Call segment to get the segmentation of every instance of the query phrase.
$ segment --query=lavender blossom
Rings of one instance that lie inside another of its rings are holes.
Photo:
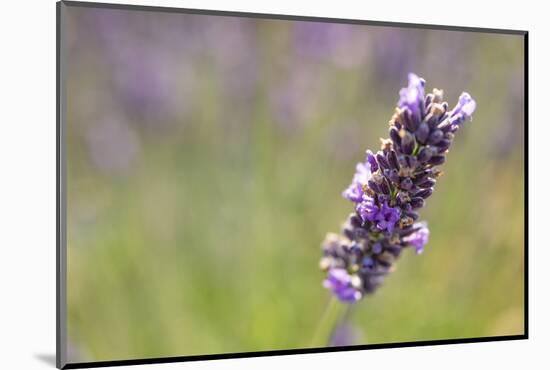
[[[417,254],[421,254],[429,238],[429,230],[425,222],[417,222],[419,216],[418,212],[425,204],[425,200],[431,196],[437,179],[441,173],[437,167],[444,163],[456,133],[466,120],[470,120],[477,105],[468,93],[462,93],[456,106],[449,112],[448,103],[443,101],[443,91],[436,89],[425,96],[425,81],[411,72],[408,87],[401,89],[397,108],[390,121],[389,139],[383,139],[381,149],[376,154],[368,150],[364,162],[357,163],[355,175],[349,187],[342,193],[343,197],[354,203],[355,212],[350,214],[340,234],[329,233],[322,244],[323,254],[320,265],[321,269],[327,272],[327,277],[323,284],[343,303],[355,303],[366,295],[374,292],[381,284],[387,274],[394,270],[396,261],[404,248],[413,247]]]
[[[410,245],[415,247],[417,254],[422,254],[424,247],[427,243],[429,238],[429,230],[427,227],[426,223],[417,223],[418,229],[407,237],[403,238],[403,240]]]
[[[324,281],[323,285],[327,288],[331,290],[341,301],[349,303],[353,303],[359,300],[363,296],[359,289],[355,287],[352,283],[352,278],[345,269],[338,268],[334,268],[329,271],[327,279]]]
[[[372,178],[371,171],[371,165],[368,163],[358,163],[356,167],[356,172],[350,185],[343,193],[343,196],[349,200],[358,203],[362,201],[363,197],[363,187],[367,185],[368,181]]]
[[[408,108],[413,115],[418,115],[422,106],[423,102],[424,94],[424,87],[425,81],[414,74],[410,73],[408,77],[409,79],[408,87],[400,90],[400,99],[398,103],[398,107],[404,107]]]

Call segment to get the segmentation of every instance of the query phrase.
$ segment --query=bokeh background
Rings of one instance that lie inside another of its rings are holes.
[[[386,137],[390,118],[409,71],[426,78],[428,90],[442,88],[451,106],[464,89],[479,103],[473,122],[458,134],[441,178],[421,217],[429,222],[432,237],[422,256],[405,253],[382,289],[356,306],[349,322],[355,343],[380,343],[517,334],[523,333],[524,199],[524,115],[523,36],[514,35],[151,12],[68,7],[66,15],[67,160],[68,304],[69,361],[88,361],[301,348],[308,348],[331,294],[320,286],[324,275],[318,270],[320,243],[327,231],[338,231],[352,206],[339,195],[350,182],[356,163],[364,158],[365,148],[379,148],[379,137]]]

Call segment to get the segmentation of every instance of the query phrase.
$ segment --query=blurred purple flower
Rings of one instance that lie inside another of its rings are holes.
[[[354,68],[364,63],[369,51],[369,41],[368,34],[363,28],[352,25],[338,24],[333,24],[321,22],[304,22],[296,22],[294,26],[294,43],[295,51],[299,56],[328,62],[342,68]]]
[[[216,68],[220,71],[220,76],[224,93],[224,100],[229,102],[230,107],[236,104],[248,105],[255,95],[259,78],[258,65],[258,53],[256,40],[257,24],[253,19],[234,17],[218,17],[212,16],[204,19],[204,23],[209,26],[204,27],[202,38],[204,51],[212,58]]]
[[[97,122],[90,128],[85,137],[88,146],[90,158],[94,166],[100,171],[106,174],[113,175],[127,175],[135,163],[140,152],[140,143],[137,134],[126,124],[119,120],[112,119],[108,119],[103,121]]]
[[[158,119],[160,115],[170,109],[169,104],[174,93],[171,84],[171,77],[167,74],[174,69],[168,67],[163,56],[152,50],[148,50],[128,48],[119,52],[115,66],[114,80],[129,110],[134,113],[138,112],[146,118]]]
[[[312,22],[304,21],[302,22],[296,22],[293,24],[294,28],[294,35],[295,51],[300,55],[312,58],[327,58],[333,45],[333,39],[331,35],[333,28],[338,26],[326,23],[318,22]]]
[[[319,90],[319,82],[316,78],[314,67],[306,63],[300,63],[295,66],[295,68],[285,69],[287,77],[277,82],[274,87],[268,91],[269,101],[271,113],[275,120],[275,124],[284,130],[292,132],[303,128],[312,121],[312,116],[318,113],[318,107],[315,93]]]
[[[389,90],[387,86],[392,86],[400,82],[403,75],[417,66],[422,53],[420,52],[422,43],[425,38],[420,35],[423,31],[419,30],[374,27],[368,30],[368,36],[372,41],[372,46],[369,57],[369,61],[376,73],[373,77],[376,79],[376,83],[380,83],[380,90],[384,95],[389,94],[393,94],[393,90]]]
[[[107,66],[107,80],[113,84],[104,90],[114,91],[115,106],[129,117],[129,121],[157,128],[172,123],[174,117],[186,115],[191,105],[194,73],[191,69],[191,64],[197,51],[196,42],[192,37],[189,19],[184,16],[185,22],[181,22],[181,17],[165,14],[143,17],[139,13],[123,11],[109,11],[101,9],[88,13],[87,24],[92,35],[96,35],[96,57]],[[164,27],[155,27],[160,20]]]

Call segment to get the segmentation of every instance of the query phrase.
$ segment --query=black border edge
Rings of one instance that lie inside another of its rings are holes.
[[[529,251],[529,144],[529,56],[529,32],[525,32],[523,43],[523,60],[524,82],[523,123],[523,149],[525,154],[523,159],[524,171],[524,184],[523,195],[524,193],[523,234],[524,239],[523,246],[524,251],[523,260],[523,264],[525,268],[523,277],[524,291],[523,314],[523,331],[527,340],[529,337]]]
[[[139,359],[104,361],[91,362],[71,363],[66,364],[63,369],[93,368],[100,367],[140,365],[181,362],[242,358],[274,356],[287,355],[308,354],[377,349],[398,348],[439,345],[458,344],[465,344],[528,339],[526,335],[517,335],[454,339],[447,339],[411,342],[400,342],[336,347],[295,349],[234,353],[182,356]]]
[[[338,352],[377,349],[399,348],[456,344],[465,344],[529,339],[528,301],[528,207],[528,144],[529,126],[528,113],[529,105],[528,40],[529,30],[500,29],[407,23],[292,15],[259,13],[153,6],[60,0],[56,4],[56,199],[56,350],[56,367],[62,369],[71,369],[184,362],[225,359]],[[187,14],[196,14],[220,16],[232,16],[276,20],[309,21],[421,29],[503,34],[508,35],[520,35],[524,37],[524,202],[524,334],[514,335],[469,338],[432,340],[409,342],[397,342],[351,346],[274,350],[251,352],[197,355],[121,360],[69,363],[63,363],[61,356],[63,343],[61,308],[62,302],[62,267],[61,219],[63,211],[61,201],[62,194],[61,148],[63,144],[61,134],[61,31],[61,6],[88,8],[144,11]]]
[[[276,20],[310,21],[321,22],[351,24],[378,26],[385,26],[407,28],[455,31],[468,32],[522,35],[526,34],[528,30],[503,29],[499,29],[475,27],[468,27],[399,22],[365,20],[344,18],[336,18],[312,16],[305,16],[284,14],[256,13],[240,11],[215,10],[188,8],[182,8],[162,6],[103,3],[99,2],[88,2],[68,0],[61,0],[61,2],[70,7],[95,8],[123,10],[145,11],[171,13],[198,14],[214,16],[230,16]]]

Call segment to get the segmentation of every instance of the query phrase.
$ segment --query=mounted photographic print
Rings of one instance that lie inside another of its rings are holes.
[[[73,2],[58,2],[58,249],[57,366],[63,368],[198,360],[527,338],[526,223],[527,114],[526,77],[527,31],[516,31],[375,22],[369,21]]]

